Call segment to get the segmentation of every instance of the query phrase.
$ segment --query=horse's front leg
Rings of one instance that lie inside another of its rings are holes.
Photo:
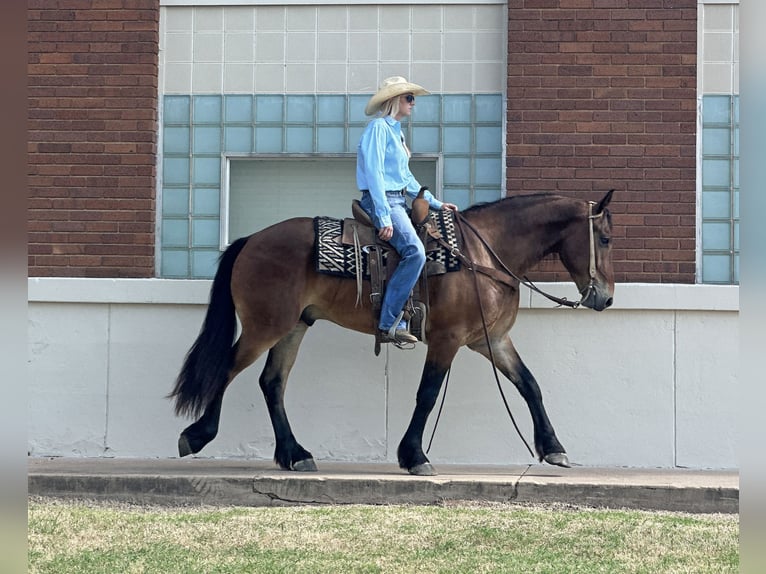
[[[492,341],[492,352],[497,368],[515,385],[527,404],[530,412],[534,427],[534,445],[540,461],[568,468],[570,465],[564,448],[557,438],[544,406],[539,385],[532,374],[520,358],[507,334],[496,340]],[[471,349],[491,360],[490,354],[485,341],[469,345]]]
[[[450,342],[445,344],[431,340],[429,344],[428,352],[416,398],[416,405],[409,425],[400,443],[397,451],[399,466],[414,475],[431,476],[437,474],[422,449],[423,434],[427,419],[433,409],[445,377],[458,348],[455,344]]]

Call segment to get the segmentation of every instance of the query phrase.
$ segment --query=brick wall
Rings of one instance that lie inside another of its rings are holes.
[[[509,0],[508,71],[507,192],[546,190],[594,198],[611,188],[617,189],[612,206],[615,224],[615,268],[617,281],[693,283],[695,270],[696,134],[696,0]],[[29,272],[31,276],[146,277],[154,275],[156,127],[159,0],[29,0]],[[531,275],[538,280],[567,280],[558,262],[545,262]]]
[[[157,131],[159,0],[28,0],[29,185],[29,272],[30,276],[147,277],[154,276],[155,174]]]
[[[695,279],[696,123],[697,0],[509,0],[508,72],[507,188],[509,193],[545,190],[596,199],[611,188],[617,189],[610,207],[615,225],[614,261],[616,281],[693,283]],[[559,262],[543,262],[532,275],[540,280],[568,280]]]

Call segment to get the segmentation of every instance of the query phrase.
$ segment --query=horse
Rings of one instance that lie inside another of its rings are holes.
[[[437,474],[422,448],[424,428],[458,349],[465,346],[491,360],[503,376],[512,382],[526,402],[533,422],[534,449],[540,462],[569,468],[568,454],[557,437],[544,407],[539,385],[515,349],[509,334],[518,313],[521,277],[546,256],[557,256],[582,295],[580,305],[601,312],[613,303],[614,279],[611,258],[611,217],[608,209],[613,189],[598,202],[547,193],[518,194],[460,211],[463,253],[468,263],[456,271],[428,278],[429,310],[425,324],[427,351],[411,419],[397,450],[398,466],[411,474],[427,476]],[[369,306],[357,304],[357,283],[352,279],[317,273],[314,262],[315,234],[312,218],[300,217],[283,221],[232,242],[221,256],[211,289],[209,305],[199,335],[189,350],[169,398],[174,401],[176,415],[197,420],[182,431],[178,441],[179,457],[197,453],[217,435],[225,390],[235,377],[268,350],[268,357],[259,379],[276,439],[274,462],[284,470],[317,471],[317,466],[310,452],[296,440],[288,420],[283,399],[289,374],[307,329],[321,319],[361,333],[374,335],[377,323]],[[362,301],[369,301],[370,285],[364,282]],[[238,316],[242,330],[235,342]]]

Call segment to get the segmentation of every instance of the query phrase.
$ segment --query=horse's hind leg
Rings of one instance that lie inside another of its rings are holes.
[[[513,345],[509,336],[505,335],[500,339],[492,342],[492,353],[497,367],[516,387],[528,405],[534,426],[534,438],[535,448],[540,461],[564,467],[570,466],[565,450],[557,438],[544,406],[540,389],[536,380],[519,356]],[[468,345],[471,349],[490,359],[486,343]]]
[[[188,426],[181,434],[178,441],[178,449],[180,457],[198,453],[204,446],[214,439],[218,432],[223,396],[223,392],[220,392],[209,404],[200,418],[194,423]]]
[[[259,380],[260,386],[264,395],[275,435],[276,444],[274,459],[277,464],[285,470],[305,471],[316,471],[317,469],[311,453],[303,448],[296,440],[291,429],[286,413],[284,403],[284,396],[287,379],[296,359],[299,347],[308,328],[306,323],[299,321],[291,331],[270,350],[266,364]]]
[[[226,383],[206,407],[202,416],[194,423],[186,428],[181,434],[178,444],[180,456],[197,453],[207,444],[217,436],[224,393],[236,376],[256,361],[273,343],[263,338],[260,332],[250,331],[243,331],[236,343],[231,347],[232,358],[232,366],[228,374]]]
[[[265,349],[253,347],[247,343],[246,339],[241,337],[233,347],[231,351],[234,357],[234,365],[228,375],[228,380],[221,390],[210,402],[199,419],[182,431],[178,443],[179,457],[197,453],[217,436],[224,394],[228,386],[237,375],[251,364],[262,354]]]

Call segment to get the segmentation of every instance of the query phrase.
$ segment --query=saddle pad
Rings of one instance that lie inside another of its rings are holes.
[[[439,211],[430,211],[430,221],[441,235],[442,239],[453,249],[459,249],[461,246],[458,240],[453,212],[441,210]],[[460,260],[439,244],[434,241],[434,249],[431,251],[427,250],[432,256],[428,257],[428,260],[435,261],[442,264],[446,267],[447,272],[458,271],[461,265]]]
[[[314,217],[315,239],[314,259],[316,272],[343,277],[356,277],[356,262],[353,246],[343,245],[342,241],[344,220],[326,217]],[[431,212],[431,222],[441,234],[444,240],[452,247],[458,247],[453,216],[452,212],[445,211]],[[437,243],[434,249],[427,248],[427,262],[432,261],[442,264],[447,272],[460,270],[460,261]],[[362,253],[362,276],[369,280],[368,254]],[[383,251],[384,265],[387,258],[387,252]]]
[[[353,246],[342,245],[343,225],[343,220],[326,217],[314,217],[315,237],[314,256],[316,272],[343,277],[356,277],[356,260]],[[369,272],[366,253],[362,258],[362,276],[369,279]]]

